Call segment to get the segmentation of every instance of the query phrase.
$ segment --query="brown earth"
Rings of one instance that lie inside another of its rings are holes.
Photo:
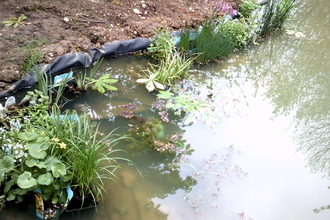
[[[29,58],[29,53],[27,49],[38,45],[42,52],[42,56],[39,62],[46,63],[50,63],[58,56],[69,53],[89,50],[93,46],[100,47],[100,45],[117,40],[125,40],[140,37],[151,38],[154,34],[155,28],[163,27],[167,27],[171,30],[177,30],[186,26],[195,27],[199,25],[207,18],[211,15],[204,0],[122,0],[115,1],[109,0],[50,0],[46,1],[28,0],[0,0],[0,92],[6,90],[12,84],[22,77],[22,63]],[[6,27],[2,22],[12,18],[18,18],[22,13],[28,18],[23,23],[16,28],[12,27]],[[241,0],[226,0],[236,9]]]

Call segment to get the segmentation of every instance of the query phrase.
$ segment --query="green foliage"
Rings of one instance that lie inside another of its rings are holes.
[[[121,160],[132,162],[127,159],[122,157],[111,156],[123,150],[113,148],[119,141],[130,138],[126,135],[118,136],[113,131],[107,134],[102,134],[99,130],[99,126],[93,126],[88,118],[87,114],[84,114],[76,121],[71,120],[67,117],[63,118],[64,122],[69,125],[67,133],[72,135],[67,140],[67,144],[71,146],[70,156],[69,154],[68,157],[72,162],[72,172],[73,178],[71,181],[72,186],[77,187],[81,194],[82,198],[90,192],[94,198],[98,197],[102,197],[103,192],[105,192],[104,185],[105,181],[115,178],[114,171],[121,166],[116,161]]]
[[[283,27],[284,21],[288,19],[292,11],[296,6],[295,0],[269,0],[265,8],[264,12],[262,16],[262,27],[260,35],[265,36]]]
[[[39,189],[45,202],[56,205],[62,204],[67,201],[66,187],[70,184],[78,188],[83,196],[90,193],[95,197],[102,197],[102,193],[105,192],[104,185],[105,181],[115,177],[114,171],[119,167],[117,160],[131,161],[125,158],[112,155],[121,150],[116,150],[112,149],[116,143],[122,139],[127,139],[129,136],[117,136],[112,132],[106,135],[102,135],[97,127],[93,126],[85,113],[80,117],[70,112],[60,115],[61,113],[55,105],[52,106],[51,111],[43,109],[41,110],[37,107],[43,107],[42,100],[38,103],[42,97],[42,92],[36,90],[36,94],[32,92],[25,98],[35,103],[24,109],[15,119],[17,124],[10,122],[11,127],[8,129],[1,128],[0,139],[1,146],[0,151],[0,194],[4,200],[9,201],[15,200],[22,201],[25,194]]]
[[[184,28],[181,33],[180,36],[179,48],[184,52],[187,52],[195,47],[193,44],[194,41],[191,40],[191,32],[189,28]]]
[[[170,35],[170,31],[167,29],[163,29],[159,28],[161,29],[156,29],[155,37],[151,40],[152,44],[148,47],[148,51],[150,52],[151,57],[155,60],[159,62],[162,61],[167,60],[169,54],[171,54],[176,51],[175,50],[175,42],[171,36]]]
[[[248,18],[250,17],[252,12],[257,9],[260,9],[261,7],[258,3],[258,1],[256,0],[242,0],[242,2],[239,6],[239,12],[244,18]]]
[[[160,60],[160,64],[150,64],[150,69],[144,70],[142,76],[140,75],[143,78],[136,81],[139,83],[146,83],[146,87],[149,92],[158,89],[164,90],[164,84],[170,86],[176,82],[177,80],[182,79],[188,77],[188,72],[191,65],[194,59],[190,58],[186,59],[184,55],[178,52],[174,52],[167,55],[166,60]]]
[[[23,14],[22,14],[17,18],[14,17],[7,20],[3,22],[7,27],[12,26],[15,28],[22,24],[25,24],[22,22],[28,18]]]
[[[219,32],[223,33],[224,36],[230,38],[232,43],[235,48],[242,48],[246,46],[250,41],[251,43],[251,39],[249,36],[249,32],[250,30],[245,21],[245,20],[232,19],[226,22],[222,22],[219,26]]]
[[[20,63],[21,65],[21,70],[23,73],[27,73],[30,70],[36,65],[40,63],[40,60],[42,53],[40,50],[27,50],[26,52],[27,54],[25,59]]]
[[[212,60],[229,55],[234,49],[233,42],[231,42],[231,37],[228,33],[228,30],[218,30],[218,26],[209,21],[203,23],[201,32],[198,35],[196,39],[196,46],[198,55],[197,60],[201,63],[205,63]]]
[[[131,124],[130,128],[129,128],[127,132],[133,139],[128,140],[132,143],[130,147],[137,150],[142,151],[149,151],[145,148],[152,148],[159,152],[163,153],[176,153],[182,149],[181,142],[180,144],[182,138],[182,134],[171,134],[165,135],[164,127],[161,120],[154,118],[150,118],[144,123],[139,123]]]
[[[211,107],[206,101],[197,99],[192,96],[188,94],[184,94],[176,95],[170,92],[166,91],[160,91],[160,92],[157,96],[159,98],[167,100],[166,104],[166,108],[171,109],[175,112],[175,114],[179,115],[183,112],[185,113],[185,117],[183,119],[183,124],[186,125],[196,122],[196,121],[199,117],[199,115],[200,111],[204,108],[209,108]]]
[[[118,89],[110,84],[112,84],[117,82],[118,80],[109,78],[112,76],[110,74],[106,74],[97,79],[95,79],[95,75],[101,64],[102,64],[103,58],[97,61],[96,61],[92,68],[90,70],[89,75],[85,70],[84,74],[76,75],[75,80],[76,78],[77,88],[75,88],[79,91],[83,91],[88,89],[90,87],[94,90],[96,90],[101,93],[103,94],[106,90],[113,91]]]

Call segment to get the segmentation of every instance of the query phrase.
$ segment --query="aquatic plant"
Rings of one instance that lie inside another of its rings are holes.
[[[137,80],[138,83],[145,83],[148,90],[150,92],[156,89],[164,90],[165,89],[164,85],[170,86],[176,83],[180,79],[187,78],[189,69],[192,64],[194,60],[193,58],[187,58],[182,54],[178,52],[167,54],[165,60],[161,59],[159,64],[150,64],[150,69],[143,70],[141,75],[139,74],[142,79]]]
[[[149,47],[148,48],[149,53],[148,53],[152,58],[158,62],[160,62],[166,60],[169,55],[170,54],[174,53],[176,49],[176,42],[175,42],[173,37],[170,32],[168,28],[162,29],[163,28],[159,28],[155,30],[155,37],[151,39],[151,43]]]
[[[189,204],[196,214],[199,215],[203,214],[203,206],[210,206],[215,209],[219,208],[220,205],[218,205],[216,200],[220,199],[222,197],[221,192],[222,183],[228,179],[237,179],[246,177],[247,173],[238,165],[234,164],[234,158],[242,154],[243,152],[239,150],[236,150],[232,145],[228,147],[222,149],[223,153],[217,152],[212,153],[209,157],[198,160],[191,161],[188,157],[183,160],[179,159],[169,166],[179,167],[187,169],[191,169],[193,175],[192,177],[197,180],[198,184],[203,186],[202,188],[194,187],[188,192],[184,192],[182,197],[185,202]]]
[[[245,18],[249,18],[254,10],[259,9],[262,7],[259,5],[257,0],[242,0],[242,2],[239,6],[239,11],[238,13]]]
[[[219,27],[215,24],[210,21],[203,22],[202,28],[195,41],[197,55],[196,60],[201,63],[205,63],[212,60],[222,57],[225,57],[231,53],[234,49],[235,42],[232,42],[232,37],[227,29],[223,28],[219,29]]]
[[[292,11],[296,6],[295,0],[269,0],[264,9],[264,12],[262,16],[262,24],[263,24],[261,28],[260,36],[265,36],[283,27],[284,21],[288,19]]]
[[[98,92],[103,94],[106,90],[112,91],[117,90],[117,88],[111,85],[119,81],[115,79],[111,79],[111,75],[109,74],[105,74],[100,77],[96,79],[95,75],[101,64],[102,64],[103,58],[96,61],[90,70],[88,75],[86,69],[83,74],[76,74],[75,79],[76,79],[77,87],[75,88],[70,88],[73,90],[77,93],[78,92],[87,90],[90,86],[93,90],[97,90]]]
[[[220,82],[214,85],[210,79],[206,79],[203,83],[198,83],[193,80],[186,80],[184,84],[190,85],[184,89],[173,87],[171,92],[167,91],[160,91],[156,96],[160,99],[155,102],[157,106],[165,105],[166,109],[169,109],[173,111],[175,115],[183,115],[182,123],[185,125],[199,121],[206,124],[211,127],[216,123],[222,122],[220,115],[228,116],[232,114],[240,114],[240,110],[236,107],[240,105],[239,97],[233,97],[229,89]],[[196,91],[195,88],[202,88],[200,92]],[[165,109],[161,109],[162,112]]]
[[[88,118],[87,114],[82,114],[78,120],[72,120],[67,117],[64,121],[69,124],[69,128],[66,133],[72,133],[71,138],[67,140],[67,144],[71,147],[70,154],[67,159],[72,161],[72,175],[71,186],[77,188],[82,198],[85,198],[86,194],[91,194],[94,199],[99,198],[103,199],[103,193],[106,192],[104,185],[106,181],[116,178],[114,171],[120,167],[117,161],[119,160],[131,162],[129,159],[118,156],[112,156],[119,152],[125,152],[120,149],[114,149],[114,146],[120,141],[124,139],[129,139],[128,135],[117,135],[114,130],[106,134],[100,132],[99,125],[93,126]]]
[[[39,102],[29,106],[20,110],[18,115],[10,121],[9,126],[5,127],[1,127],[0,142],[1,146],[0,153],[0,165],[6,169],[0,169],[0,194],[2,199],[6,201],[22,201],[25,194],[39,189],[42,194],[43,200],[49,204],[49,206],[64,204],[67,200],[66,188],[69,184],[79,190],[81,198],[84,199],[85,195],[91,194],[94,199],[101,198],[105,191],[104,186],[105,181],[115,178],[114,171],[119,167],[116,160],[124,160],[130,162],[128,159],[112,155],[122,150],[113,148],[118,141],[130,138],[126,135],[116,136],[113,131],[103,135],[100,131],[99,126],[93,126],[86,113],[82,114],[79,118],[75,112],[66,111],[63,115],[56,105],[52,105],[51,111],[49,111],[49,99],[45,98],[43,102]]]

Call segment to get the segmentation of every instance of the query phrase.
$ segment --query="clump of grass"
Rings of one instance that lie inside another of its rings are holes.
[[[283,27],[284,21],[287,20],[290,15],[290,14],[296,5],[295,0],[269,0],[269,1],[265,7],[264,12],[262,16],[262,22],[263,24],[261,29],[260,36],[265,36]]]
[[[198,35],[196,39],[196,44],[197,54],[198,52],[197,60],[201,63],[205,63],[211,60],[212,60],[216,59],[220,57],[224,57],[231,53],[233,51],[234,47],[231,41],[230,37],[227,36],[221,29],[219,30],[216,25],[211,23],[212,22],[205,22],[202,27],[201,31]]]

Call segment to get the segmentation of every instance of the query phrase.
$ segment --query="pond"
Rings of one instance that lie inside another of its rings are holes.
[[[170,122],[162,124],[163,135],[182,133],[181,143],[188,149],[177,156],[161,153],[142,145],[140,151],[127,148],[128,155],[135,163],[142,175],[133,167],[123,163],[121,168],[117,173],[118,181],[107,182],[105,200],[96,210],[83,210],[79,213],[64,213],[60,219],[106,219],[117,220],[132,219],[137,220],[154,219],[182,220],[219,219],[225,220],[244,219],[265,219],[269,220],[292,219],[325,220],[329,219],[329,211],[325,210],[317,214],[312,210],[329,204],[330,192],[328,179],[322,177],[326,174],[329,159],[324,149],[329,145],[328,136],[329,127],[328,123],[330,94],[328,88],[330,66],[329,62],[329,28],[330,16],[327,11],[330,5],[327,0],[310,1],[304,0],[287,25],[296,32],[302,32],[305,36],[299,37],[282,32],[277,33],[254,46],[230,55],[222,64],[213,63],[203,66],[195,66],[190,73],[198,80],[198,85],[187,82],[183,83],[183,88],[198,96],[206,96],[211,94],[218,97],[214,102],[215,115],[210,115],[210,119],[221,120],[221,123],[204,124],[199,121],[191,126],[182,124],[183,116],[170,115]],[[132,56],[125,56],[105,60],[97,74],[111,73],[113,77],[119,79],[119,83],[115,84],[118,90],[101,94],[91,91],[79,98],[67,104],[66,108],[79,110],[85,109],[94,121],[101,122],[101,127],[109,131],[120,126],[123,130],[131,121],[120,116],[121,108],[118,106],[131,103],[137,106],[136,115],[147,120],[150,116],[159,118],[157,111],[152,106],[156,99],[155,94],[147,92],[143,85],[135,83],[136,78],[130,73],[132,68],[136,69],[140,65],[145,67],[148,60],[142,57]],[[16,219],[26,219],[23,212],[17,212]],[[4,212],[1,216],[15,216],[14,213]],[[307,158],[311,158],[309,166]]]

